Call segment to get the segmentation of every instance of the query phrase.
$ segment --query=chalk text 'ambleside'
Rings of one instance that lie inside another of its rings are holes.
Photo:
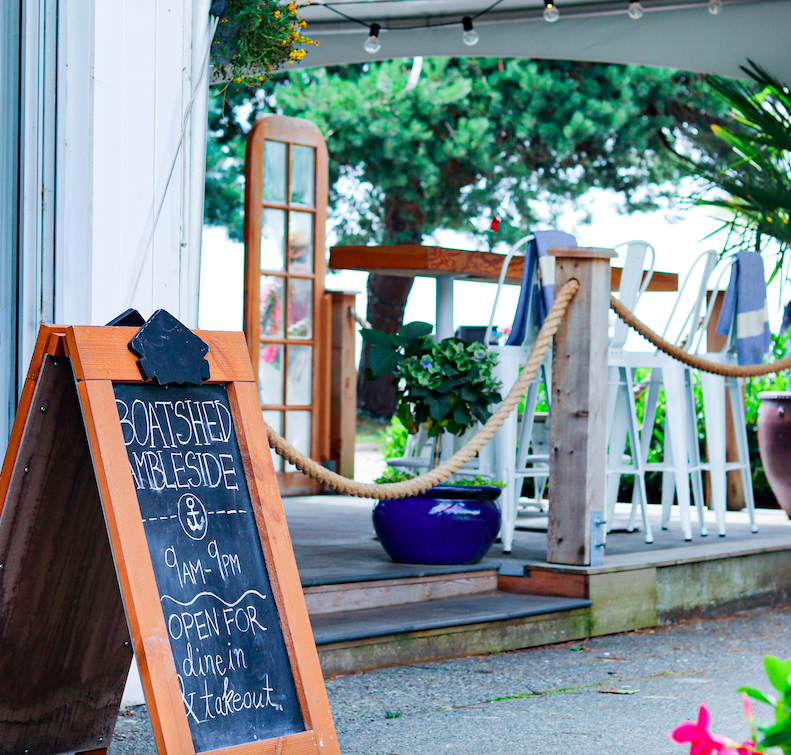
[[[219,400],[209,401],[182,400],[174,401],[145,401],[137,398],[130,403],[115,398],[126,447],[131,446],[130,465],[136,489],[149,489],[157,491],[166,489],[181,490],[222,487],[229,490],[239,490],[232,454],[208,450],[209,447],[228,443],[232,436],[233,428],[232,418],[227,407]]]

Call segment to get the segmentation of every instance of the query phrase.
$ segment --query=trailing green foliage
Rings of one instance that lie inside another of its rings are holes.
[[[436,487],[450,486],[459,487],[479,487],[483,486],[505,488],[507,483],[500,481],[493,481],[479,475],[472,478],[461,478],[454,480],[449,480],[438,485]],[[406,481],[414,479],[414,475],[406,472],[399,471],[392,467],[387,467],[383,474],[372,481],[376,484],[381,484]]]
[[[447,486],[462,487],[480,487],[482,486],[495,487],[503,489],[507,486],[507,483],[503,481],[497,481],[486,478],[479,475],[472,478],[460,478],[441,483],[437,487]]]
[[[414,322],[406,325],[394,335],[373,329],[364,329],[361,334],[364,340],[371,348],[365,377],[369,380],[393,373],[397,399],[397,416],[409,433],[415,434],[421,425],[428,430],[428,437],[436,437],[443,429],[460,436],[477,421],[486,422],[490,415],[489,406],[502,401],[499,391],[501,384],[491,376],[498,357],[479,343],[468,343],[456,338],[448,338],[436,343],[430,336],[433,326],[422,322]]]
[[[282,3],[277,0],[229,0],[227,10],[218,27],[211,53],[212,64],[234,83],[258,88],[285,64],[291,65],[302,60],[306,53],[305,48],[297,45],[309,46],[317,43],[300,33],[308,25],[299,14],[297,2]]]
[[[414,479],[414,475],[407,472],[400,471],[392,467],[388,466],[383,473],[383,474],[373,480],[374,484],[383,484],[401,482]]]

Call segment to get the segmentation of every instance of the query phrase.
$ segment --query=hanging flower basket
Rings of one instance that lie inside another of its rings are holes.
[[[310,5],[310,0],[300,5],[295,2],[286,3],[275,0],[229,0],[227,10],[218,27],[212,47],[211,58],[211,84],[232,83],[249,86],[259,86],[286,65],[291,65],[302,60],[307,51],[306,47],[320,44],[303,35],[302,30],[308,25],[298,13],[301,8]]]

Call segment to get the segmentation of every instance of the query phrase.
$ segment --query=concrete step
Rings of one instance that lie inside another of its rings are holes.
[[[583,638],[589,635],[591,601],[584,599],[512,594],[494,591],[485,593],[337,613],[320,614],[310,617],[323,672],[327,676],[389,666],[475,654],[497,652]]]
[[[454,571],[437,574],[425,573],[418,576],[306,586],[304,592],[309,614],[313,617],[321,615],[410,604],[492,592],[497,589],[498,574],[496,569],[482,569],[475,571]]]

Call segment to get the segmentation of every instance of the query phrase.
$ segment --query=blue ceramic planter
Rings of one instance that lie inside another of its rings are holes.
[[[480,561],[496,539],[500,524],[500,509],[495,500],[500,494],[500,488],[492,486],[442,486],[433,488],[421,495],[409,498],[379,501],[373,511],[373,524],[382,545],[393,561],[401,563],[440,564],[471,564]]]

